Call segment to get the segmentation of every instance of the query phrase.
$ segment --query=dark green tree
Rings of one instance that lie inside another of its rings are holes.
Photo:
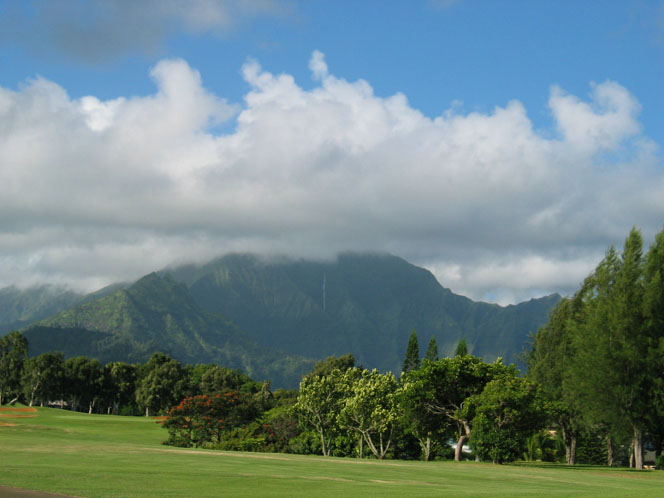
[[[402,369],[402,373],[405,373],[415,369],[419,368],[420,364],[419,350],[417,334],[415,330],[412,330],[410,334]]]
[[[472,449],[482,459],[490,459],[495,463],[502,463],[512,461],[521,456],[525,449],[527,439],[545,426],[546,417],[543,399],[539,394],[537,385],[532,381],[516,376],[514,371],[498,376],[487,384],[481,393],[468,399],[463,411],[473,415],[473,430],[470,440]]]
[[[657,458],[661,455],[664,436],[664,230],[658,233],[646,256],[644,271],[644,295],[643,299],[644,317],[644,329],[648,346],[648,357],[647,361],[652,383],[650,387],[652,405],[649,421],[649,432],[655,443],[655,449]]]
[[[104,366],[104,382],[106,398],[110,405],[110,411],[117,415],[121,406],[127,406],[135,404],[135,397],[138,366],[122,362],[112,362]]]
[[[432,361],[437,361],[439,358],[438,348],[437,343],[435,337],[432,336],[428,345],[427,350],[425,355],[425,359]]]
[[[32,357],[27,360],[24,366],[24,370],[22,379],[23,393],[30,407],[38,401],[42,406],[50,401],[60,400],[62,396],[62,387],[64,380],[64,357],[63,353],[57,352],[46,352],[36,357]]]
[[[472,396],[481,393],[487,383],[499,374],[507,372],[517,372],[513,366],[505,366],[499,361],[491,364],[483,362],[480,358],[469,355],[450,358],[444,358],[434,362],[425,362],[419,369],[411,371],[407,381],[419,384],[415,389],[421,393],[421,404],[427,410],[440,418],[441,429],[448,424],[452,424],[456,429],[458,439],[455,454],[455,460],[460,460],[462,448],[471,435],[473,414],[464,409],[465,401]]]
[[[189,374],[180,362],[162,353],[154,353],[145,366],[142,377],[139,381],[136,392],[136,400],[139,406],[145,410],[145,415],[164,412],[186,397],[190,388]]]
[[[428,394],[425,390],[428,386],[427,382],[423,382],[418,370],[404,373],[401,379],[401,387],[398,401],[402,426],[405,432],[414,436],[419,444],[423,460],[429,461],[432,451],[432,444],[443,443],[450,424],[450,419],[432,411],[424,402]]]
[[[464,356],[468,354],[468,350],[467,345],[465,339],[461,338],[463,339],[460,339],[457,345],[455,356]]]
[[[13,331],[7,335],[0,337],[0,404],[7,403],[14,403],[20,396],[22,392],[21,380],[24,362],[26,361],[28,352],[28,341],[19,331]]]
[[[83,404],[88,406],[88,413],[91,413],[102,392],[102,367],[98,360],[94,359],[90,359],[84,356],[75,357],[67,359],[64,364],[64,371],[65,393],[71,409],[75,411]]]
[[[540,385],[545,396],[550,401],[550,414],[552,421],[561,433],[566,452],[566,464],[571,465],[576,464],[576,450],[578,437],[584,426],[582,415],[582,407],[578,403],[574,388],[570,384],[570,359],[574,355],[572,331],[582,315],[583,305],[583,292],[581,291],[571,298],[563,298],[551,313],[547,324],[539,329],[528,357],[528,377],[535,381]]]

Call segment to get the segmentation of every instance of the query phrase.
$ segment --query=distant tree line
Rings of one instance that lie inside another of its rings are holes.
[[[439,359],[435,341],[431,341],[424,360],[419,360],[416,335],[413,330],[401,377],[356,366],[352,354],[320,361],[302,380],[299,390],[271,390],[269,382],[256,382],[241,372],[214,365],[184,365],[163,353],[155,353],[144,365],[115,362],[102,365],[96,360],[81,356],[65,359],[62,353],[52,352],[29,358],[27,340],[17,331],[0,338],[0,392],[3,402],[22,401],[29,405],[47,405],[92,413],[135,415],[161,415],[163,425],[169,432],[167,444],[253,451],[275,451],[343,456],[416,459],[463,458],[462,447],[469,440],[477,456],[497,462],[509,461],[522,456],[527,437],[544,426],[544,409],[536,384],[518,376],[518,370],[501,362],[487,363],[467,353],[465,342],[460,343],[457,357]],[[457,441],[456,451],[447,443]]]
[[[609,466],[627,457],[632,467],[643,468],[643,448],[646,441],[654,447],[660,465],[664,431],[664,231],[659,233],[644,256],[641,232],[634,227],[626,239],[621,255],[613,246],[608,249],[604,258],[573,295],[562,299],[550,315],[550,320],[537,334],[528,357],[528,378],[538,382],[550,403],[551,423],[562,435],[568,464],[575,464],[580,452],[587,458],[589,441],[602,447],[594,452],[596,461],[604,460]]]

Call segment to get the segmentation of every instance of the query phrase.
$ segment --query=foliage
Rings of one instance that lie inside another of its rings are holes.
[[[480,394],[472,396],[464,407],[464,411],[473,412],[473,430],[470,437],[471,447],[480,459],[490,459],[495,463],[502,463],[515,460],[523,454],[527,438],[544,427],[546,418],[544,404],[536,384],[529,380],[508,374],[498,376],[488,383]]]
[[[49,352],[28,359],[24,366],[22,377],[23,389],[23,393],[30,407],[36,402],[40,402],[42,406],[50,400],[61,399],[63,394],[64,376],[64,354],[57,352]]]
[[[415,369],[419,368],[420,364],[419,350],[417,334],[415,330],[412,330],[410,334],[406,351],[402,367],[402,373],[405,373]]]
[[[397,406],[397,381],[391,372],[382,374],[376,370],[369,371],[355,367],[346,371],[340,379],[341,386],[345,396],[338,415],[338,421],[341,426],[357,433],[361,441],[358,453],[363,456],[362,441],[366,443],[373,455],[379,459],[383,459],[389,450],[393,433],[399,417]]]
[[[429,361],[436,361],[439,359],[438,352],[438,347],[436,339],[432,336],[428,345],[425,356],[425,359]]]
[[[24,363],[27,358],[28,348],[28,341],[20,332],[15,331],[4,336],[0,337],[0,405],[8,401],[15,401],[21,392],[21,375]]]
[[[135,394],[137,403],[144,409],[147,416],[153,413],[162,413],[185,397],[189,388],[189,380],[185,370],[178,361],[162,353],[154,353],[150,360],[146,364]]]
[[[169,432],[168,444],[187,447],[192,446],[198,447],[210,443],[220,443],[224,431],[233,428],[250,419],[251,408],[245,395],[244,399],[236,390],[211,396],[201,395],[185,398],[176,406],[170,409],[163,425]]]
[[[608,249],[604,258],[573,297],[563,300],[552,314],[549,323],[541,329],[535,339],[529,361],[529,376],[541,383],[548,398],[554,402],[557,423],[563,432],[568,450],[568,463],[574,463],[574,444],[580,433],[598,430],[604,433],[607,463],[611,466],[616,458],[620,458],[618,441],[630,439],[636,468],[642,468],[643,441],[646,431],[659,438],[664,417],[662,403],[664,388],[664,365],[661,359],[664,341],[664,287],[662,280],[664,269],[664,231],[659,233],[644,258],[641,233],[634,227],[626,239],[620,256],[614,246]]]
[[[413,370],[404,383],[404,389],[421,393],[418,397],[421,408],[440,418],[439,430],[443,430],[447,424],[453,424],[458,437],[455,459],[459,460],[461,455],[461,449],[471,433],[474,415],[471,410],[465,409],[466,400],[472,396],[481,393],[487,383],[499,374],[510,372],[516,374],[514,367],[506,367],[500,360],[492,364],[483,362],[480,358],[470,355],[444,358],[434,362],[425,361],[419,369]]]
[[[330,456],[332,440],[338,431],[337,420],[337,415],[341,409],[345,391],[342,382],[345,372],[336,367],[329,374],[306,375],[301,382],[297,401],[293,407],[303,426],[309,426],[314,429],[320,439],[320,448],[323,456]]]
[[[455,356],[464,356],[468,354],[468,348],[466,342],[467,341],[463,338],[459,340],[455,353]]]

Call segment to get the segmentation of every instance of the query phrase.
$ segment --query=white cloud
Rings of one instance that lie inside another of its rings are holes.
[[[267,73],[253,60],[244,65],[242,74],[251,87],[242,106],[232,105],[204,88],[200,74],[182,60],[162,60],[151,72],[157,88],[153,95],[104,101],[92,96],[72,100],[58,84],[41,79],[30,81],[18,91],[0,88],[0,285],[48,280],[89,288],[115,280],[134,278],[176,260],[205,259],[224,252],[245,250],[327,258],[342,250],[386,250],[431,268],[444,285],[475,298],[507,302],[553,291],[573,291],[602,255],[609,243],[620,243],[633,223],[643,227],[648,237],[660,228],[664,199],[664,176],[656,145],[644,136],[637,118],[640,104],[617,82],[593,84],[588,102],[554,86],[549,103],[559,137],[534,129],[523,105],[518,100],[485,113],[461,114],[454,108],[432,119],[411,107],[405,95],[377,97],[367,81],[349,82],[330,73],[322,53],[314,52],[308,65],[319,85],[306,91],[289,75]],[[234,132],[214,133],[214,125],[235,118]]]

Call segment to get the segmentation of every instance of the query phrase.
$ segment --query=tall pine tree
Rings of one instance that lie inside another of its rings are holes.
[[[425,358],[430,361],[436,361],[439,359],[438,352],[438,348],[437,343],[435,337],[432,336],[428,345],[426,353]]]
[[[402,371],[404,373],[417,369],[420,365],[419,350],[417,335],[414,329],[411,332],[409,339],[403,364]]]

